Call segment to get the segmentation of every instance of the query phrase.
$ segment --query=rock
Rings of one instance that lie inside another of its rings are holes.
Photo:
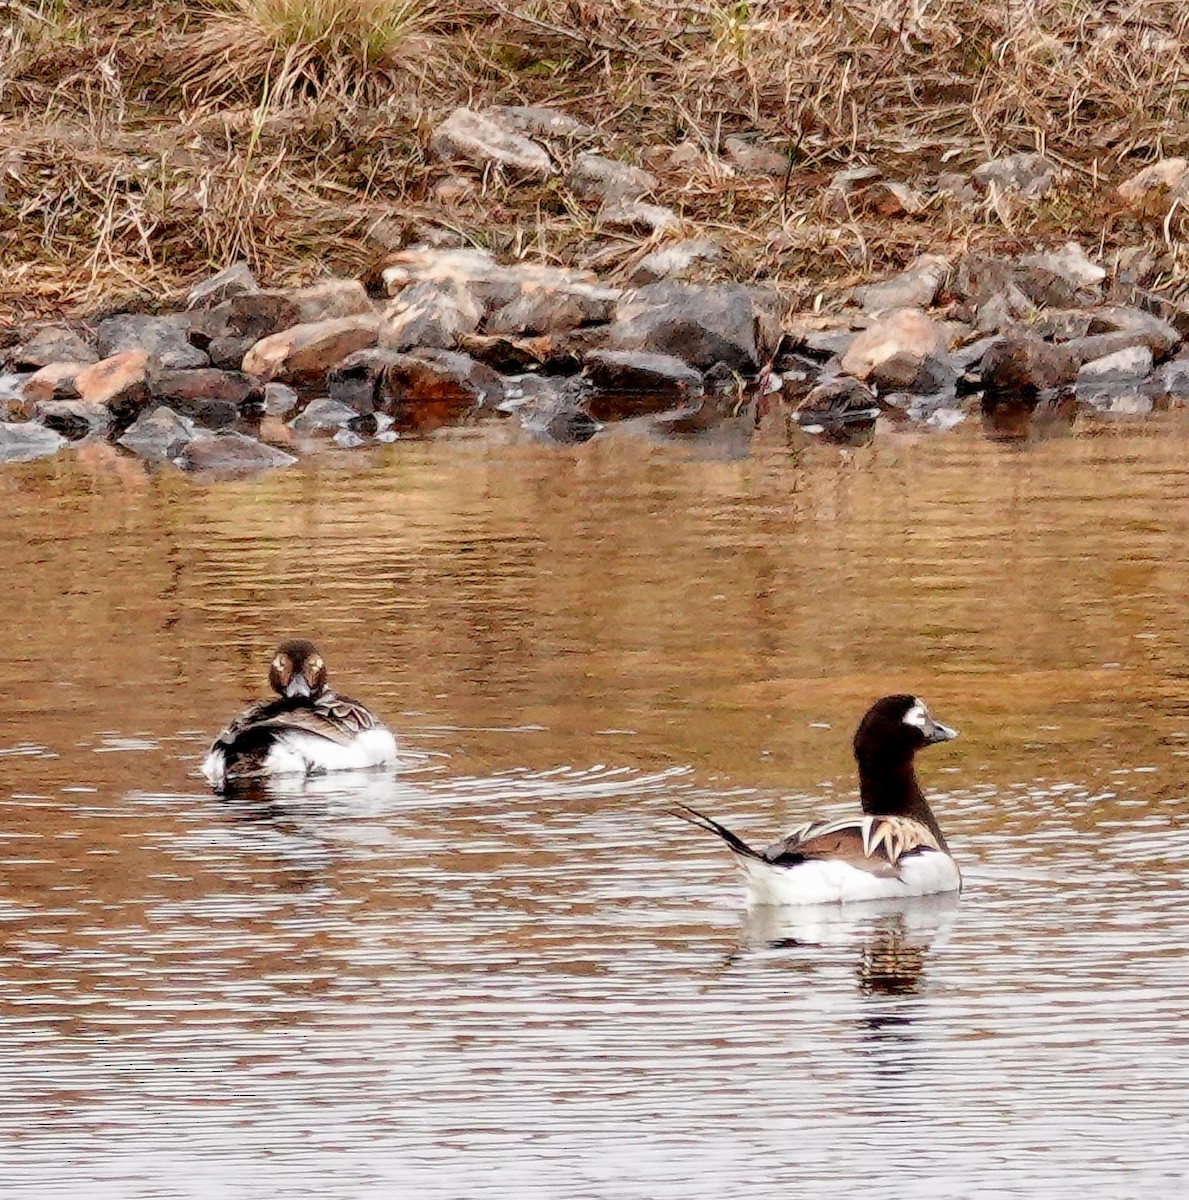
[[[13,351],[9,358],[10,367],[18,371],[35,371],[58,363],[92,364],[100,358],[94,348],[68,327],[59,325],[44,326]]]
[[[393,417],[396,427],[401,430],[414,429],[424,432],[453,423],[482,409],[494,409],[503,397],[503,384],[495,372],[466,355],[444,350],[426,350],[413,354],[394,354],[387,364],[379,382],[377,408]]]
[[[740,136],[728,136],[723,143],[723,148],[729,161],[740,171],[750,174],[761,174],[776,177],[782,177],[787,173],[790,161],[788,153],[782,153],[765,146],[756,144]]]
[[[586,357],[587,373],[597,390],[591,394],[588,405],[591,415],[598,421],[636,416],[662,411],[703,395],[702,375],[674,356],[644,352],[620,351],[595,351]]]
[[[849,441],[860,431],[871,432],[881,410],[873,393],[855,378],[838,378],[824,382],[813,388],[795,409],[795,419],[804,432],[832,439],[842,438]]]
[[[1023,320],[1030,317],[1036,311],[1032,302],[1015,284],[1010,284],[1004,291],[994,294],[978,306],[974,315],[974,326],[979,333],[1001,333],[1006,332]]]
[[[855,297],[864,311],[875,314],[901,308],[928,308],[933,304],[950,268],[947,259],[935,255],[923,255],[903,271],[887,280],[856,289]]]
[[[263,391],[263,402],[264,412],[270,416],[285,416],[292,412],[297,406],[299,399],[298,393],[292,388],[285,384],[277,382],[270,382],[265,384]]]
[[[389,327],[389,334],[385,340],[393,349],[400,350],[423,347],[448,349],[454,347],[461,336],[472,333],[477,329],[482,315],[480,307],[469,291],[453,279],[440,282],[424,281],[407,286],[390,305],[385,314]]]
[[[526,287],[516,299],[494,311],[484,325],[485,333],[491,335],[537,335],[561,332],[591,324],[605,324],[614,319],[620,292],[616,289],[575,281],[563,289]]]
[[[206,428],[222,428],[234,423],[246,408],[263,404],[263,390],[259,381],[243,373],[206,368],[187,371],[160,372],[152,382],[153,397],[179,414],[191,418]]]
[[[1153,352],[1146,346],[1134,346],[1082,363],[1077,372],[1076,383],[1080,393],[1085,388],[1093,388],[1099,385],[1133,382],[1146,378],[1153,370]]]
[[[594,136],[597,130],[559,109],[543,106],[499,105],[487,110],[494,119],[529,137],[578,139]]]
[[[1067,308],[1091,304],[1101,297],[1098,292],[1079,288],[1061,274],[1038,265],[1024,265],[1020,263],[1014,267],[1014,285],[1034,306],[1048,308]]]
[[[137,349],[117,353],[82,369],[75,377],[75,384],[81,400],[89,405],[106,407],[118,427],[122,428],[131,423],[152,400],[152,386],[156,368],[155,362],[145,350]]]
[[[369,414],[374,411],[384,373],[389,367],[403,362],[402,354],[391,349],[369,348],[349,355],[327,373],[326,382],[330,398],[360,414]]]
[[[699,265],[716,263],[723,259],[724,253],[721,245],[708,238],[690,238],[664,244],[643,257],[629,275],[629,280],[632,284],[640,286],[667,279],[686,279],[694,275]]]
[[[224,474],[245,475],[272,468],[291,465],[299,461],[293,456],[238,432],[221,432],[212,436],[197,438],[187,443],[175,461],[181,469]]]
[[[469,335],[459,339],[458,349],[499,372],[506,374],[517,374],[546,364],[552,358],[553,340],[547,336],[520,338],[496,335]]]
[[[106,434],[111,427],[112,417],[106,406],[80,399],[43,401],[35,406],[35,416],[45,426],[71,441],[80,440],[89,436]]]
[[[1079,384],[1077,395],[1078,402],[1101,415],[1130,417],[1147,416],[1154,410],[1155,406],[1153,399],[1131,385],[1105,385],[1094,388],[1084,388]]]
[[[655,235],[680,228],[680,220],[672,210],[666,207],[642,202],[638,200],[612,199],[603,205],[596,217],[597,227],[602,230]]]
[[[936,182],[936,193],[949,197],[960,204],[971,204],[978,200],[978,193],[971,184],[969,176],[956,172],[943,172],[938,175]]]
[[[430,147],[438,157],[450,161],[464,161],[481,167],[496,166],[525,177],[543,179],[555,173],[549,154],[539,145],[516,131],[510,121],[493,112],[482,113],[463,107],[455,109],[433,132],[430,139]]]
[[[380,318],[370,315],[358,315],[298,325],[259,340],[243,358],[243,372],[266,380],[277,379],[293,382],[308,381],[318,378],[350,354],[377,344],[384,326]]]
[[[348,427],[340,427],[330,440],[342,448],[352,449],[357,448],[366,444],[366,438]]]
[[[311,401],[301,413],[288,422],[290,428],[299,433],[321,433],[341,429],[359,415],[355,410],[331,398],[323,397]]]
[[[917,309],[907,308],[888,313],[857,336],[842,358],[840,367],[844,373],[865,381],[870,380],[887,390],[933,393],[952,385],[956,373],[945,356],[946,348],[944,334],[939,325]]]
[[[52,430],[32,422],[0,423],[0,462],[9,463],[22,462],[57,453],[66,443],[66,439]]]
[[[621,300],[610,334],[610,349],[641,350],[671,355],[704,372],[721,361],[733,371],[752,375],[760,366],[755,334],[757,316],[751,295],[745,287],[729,284],[695,286],[669,281],[648,285],[626,294]]]
[[[209,364],[208,355],[188,342],[188,329],[184,316],[155,317],[139,314],[122,314],[104,319],[97,327],[97,346],[103,360],[129,352],[142,352],[151,356],[163,369],[182,369],[204,367]]]
[[[655,190],[659,183],[654,176],[640,168],[591,153],[584,153],[577,156],[567,179],[567,187],[582,199],[611,203],[618,201],[635,201]]]
[[[1041,252],[1021,257],[1018,261],[1023,267],[1037,267],[1061,277],[1073,287],[1097,297],[1101,292],[1101,285],[1107,274],[1104,268],[1090,260],[1077,242],[1068,242],[1058,251]]]
[[[1077,365],[1067,352],[1023,331],[1013,331],[993,344],[984,355],[980,372],[985,391],[1028,398],[1072,382],[1076,375]]]
[[[119,444],[131,450],[141,458],[154,461],[171,461],[177,458],[186,446],[199,435],[192,422],[169,407],[162,404],[150,412],[141,415],[117,440]]]
[[[259,291],[257,282],[247,263],[241,261],[233,264],[191,288],[187,296],[187,309],[209,309],[235,296]]]
[[[1160,317],[1136,307],[1114,305],[1094,309],[1087,334],[1092,336],[1101,332],[1128,332],[1134,334],[1138,342],[1148,346],[1157,358],[1167,357],[1181,344],[1182,335],[1173,325]]]
[[[221,336],[212,339],[205,348],[212,366],[223,370],[236,371],[241,370],[244,356],[257,339],[239,336]]]
[[[1189,359],[1179,358],[1167,361],[1157,368],[1152,377],[1140,384],[1140,391],[1152,400],[1154,408],[1163,411],[1174,405],[1182,406],[1189,402]]]
[[[1117,186],[1117,193],[1124,202],[1133,207],[1162,211],[1167,210],[1174,200],[1189,195],[1189,161],[1179,156],[1160,160],[1141,170]]]
[[[1041,154],[1024,152],[1011,154],[990,160],[976,167],[972,173],[974,181],[986,191],[996,190],[1000,193],[1014,193],[1026,199],[1040,198],[1047,194],[1056,178],[1057,172],[1056,164]]]
[[[74,399],[78,397],[77,377],[87,364],[76,362],[55,362],[36,371],[25,379],[23,387],[23,399],[29,403]]]
[[[231,298],[226,320],[228,331],[234,335],[255,341],[298,325],[315,323],[357,316],[368,316],[376,314],[376,309],[360,280],[333,278],[306,287],[284,290],[265,290],[237,295]]]
[[[506,397],[499,407],[500,411],[514,413],[526,433],[534,440],[563,445],[581,444],[591,439],[602,427],[585,408],[586,387],[584,380],[534,376],[520,376],[506,380]]]

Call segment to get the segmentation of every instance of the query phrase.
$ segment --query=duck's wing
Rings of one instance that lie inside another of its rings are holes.
[[[829,823],[812,823],[801,827],[763,851],[764,860],[776,866],[791,867],[803,862],[828,859],[839,861],[879,876],[893,877],[898,874],[901,860],[911,854],[940,849],[933,834],[918,822],[907,818],[866,816],[860,820],[845,820]]]
[[[241,747],[259,736],[266,739],[288,731],[307,733],[347,746],[360,733],[377,727],[379,723],[371,712],[359,702],[332,692],[325,692],[313,701],[285,698],[263,701],[253,705],[232,721],[216,740],[215,746],[228,747],[237,744]]]
[[[239,715],[231,720],[215,739],[213,748],[230,746],[246,731],[258,726],[265,725],[283,706],[283,701],[273,700],[262,700],[250,706]]]

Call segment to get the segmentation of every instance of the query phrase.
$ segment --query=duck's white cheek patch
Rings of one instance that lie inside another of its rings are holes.
[[[917,699],[913,705],[905,714],[902,720],[904,724],[924,730],[930,722],[929,714],[924,704]]]

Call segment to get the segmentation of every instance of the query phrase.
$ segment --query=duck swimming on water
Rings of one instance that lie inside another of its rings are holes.
[[[325,660],[312,642],[300,638],[281,642],[269,667],[269,682],[278,697],[256,703],[232,720],[216,739],[202,764],[202,772],[212,786],[220,790],[239,780],[258,780],[275,776],[312,775],[382,766],[396,761],[396,742],[392,733],[361,703],[337,694],[328,688]]]
[[[814,904],[897,898],[960,891],[962,878],[939,826],[918,784],[912,760],[921,747],[956,738],[956,731],[934,720],[923,701],[911,695],[891,695],[878,700],[863,717],[854,736],[854,752],[859,772],[862,818],[805,824],[763,850],[755,850],[726,827],[683,804],[675,814],[724,840],[746,879],[748,906]]]

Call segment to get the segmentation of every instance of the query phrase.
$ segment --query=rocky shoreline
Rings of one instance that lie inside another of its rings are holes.
[[[455,426],[514,423],[533,439],[564,444],[588,441],[611,423],[640,419],[654,432],[683,436],[711,430],[723,420],[783,406],[804,439],[867,442],[881,421],[946,430],[975,415],[1005,437],[1025,437],[1039,420],[1070,423],[1079,415],[1143,417],[1189,400],[1189,310],[1152,288],[1165,269],[1158,251],[1138,246],[1098,263],[1077,243],[1013,254],[923,255],[901,272],[841,295],[830,313],[789,311],[777,285],[724,279],[722,248],[709,236],[686,236],[670,210],[652,201],[655,179],[639,167],[583,152],[572,163],[566,187],[597,209],[596,226],[648,236],[630,271],[611,280],[586,270],[526,262],[504,263],[443,229],[388,254],[365,279],[332,278],[304,288],[263,288],[241,262],[194,286],[180,311],[124,313],[0,333],[0,461],[26,461],[85,441],[105,440],[149,463],[239,473],[289,464],[325,443],[352,449]],[[557,110],[459,110],[434,131],[433,144],[442,159],[531,179],[554,168],[532,132],[563,133],[572,119]],[[998,203],[1047,188],[1058,168],[1039,154],[1001,158],[938,184]],[[1148,212],[1189,189],[1189,164],[1166,159],[1118,187],[1120,202]],[[838,173],[829,189],[844,205],[916,203],[906,186],[853,169]]]

